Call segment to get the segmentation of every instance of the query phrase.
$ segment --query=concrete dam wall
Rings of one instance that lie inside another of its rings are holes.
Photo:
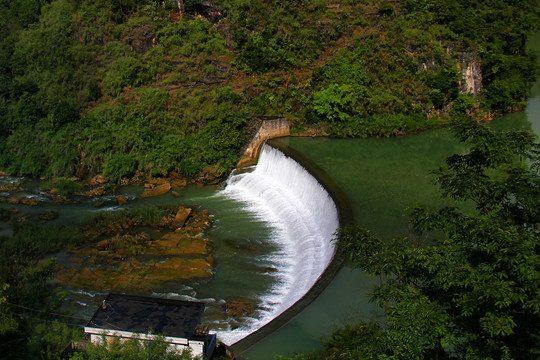
[[[245,148],[244,147],[243,153],[236,167],[239,168],[255,164],[257,160],[261,146],[264,141],[277,137],[288,136],[290,135],[290,127],[289,120],[285,118],[256,118],[254,126],[254,134],[251,140]]]

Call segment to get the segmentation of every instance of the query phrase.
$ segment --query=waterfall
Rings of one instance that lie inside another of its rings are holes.
[[[260,328],[282,313],[306,294],[324,271],[332,259],[335,252],[334,244],[331,240],[339,225],[338,213],[333,200],[326,191],[311,174],[295,161],[278,150],[264,144],[258,162],[253,172],[231,175],[222,194],[243,202],[248,209],[267,221],[273,230],[270,241],[276,242],[280,250],[271,259],[277,266],[277,284],[262,299],[261,311],[256,318],[251,319],[241,328],[219,333],[220,340],[229,345],[241,339]]]

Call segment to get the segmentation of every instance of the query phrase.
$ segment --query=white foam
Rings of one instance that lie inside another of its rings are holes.
[[[259,312],[256,317],[245,319],[245,324],[237,329],[219,332],[219,339],[226,344],[231,345],[260,328],[282,313],[307,293],[327,267],[333,257],[335,250],[332,239],[339,225],[337,209],[332,199],[314,177],[295,161],[270,146],[264,145],[254,172],[232,175],[228,180],[227,185],[222,194],[241,202],[260,219],[264,219],[272,228],[271,240],[281,249],[267,258],[279,271],[274,274],[277,278],[276,284],[262,298]]]

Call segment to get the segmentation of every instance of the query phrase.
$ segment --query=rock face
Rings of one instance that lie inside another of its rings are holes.
[[[130,46],[131,50],[139,54],[145,53],[148,48],[156,46],[156,34],[151,31],[150,25],[145,25],[145,26],[133,29],[130,34],[128,38],[128,42]]]
[[[220,19],[224,17],[222,8],[214,3],[214,1],[210,0],[202,0],[201,3],[201,13],[203,16],[207,18],[211,21],[215,23],[219,21]]]
[[[460,79],[460,87],[462,92],[475,95],[482,89],[482,78],[481,61],[479,57],[469,52],[460,53],[460,66],[462,75],[462,79]]]
[[[152,197],[162,195],[166,193],[171,189],[171,185],[168,183],[163,183],[165,184],[154,186],[156,185],[150,184],[145,184],[145,189],[141,197],[145,198],[148,197]]]

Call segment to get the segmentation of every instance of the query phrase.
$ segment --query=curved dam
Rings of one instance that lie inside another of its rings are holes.
[[[353,224],[352,212],[348,199],[340,188],[325,172],[312,162],[284,144],[273,140],[261,148],[258,162],[253,171],[235,174],[230,177],[222,194],[240,201],[259,216],[270,222],[273,228],[271,239],[280,250],[274,256],[274,261],[277,265],[277,282],[263,298],[257,316],[251,319],[243,327],[218,333],[220,340],[229,347],[230,351],[235,355],[241,354],[254,344],[283,325],[316,298],[334,277],[342,262],[341,256],[337,255],[333,240],[338,227]]]

